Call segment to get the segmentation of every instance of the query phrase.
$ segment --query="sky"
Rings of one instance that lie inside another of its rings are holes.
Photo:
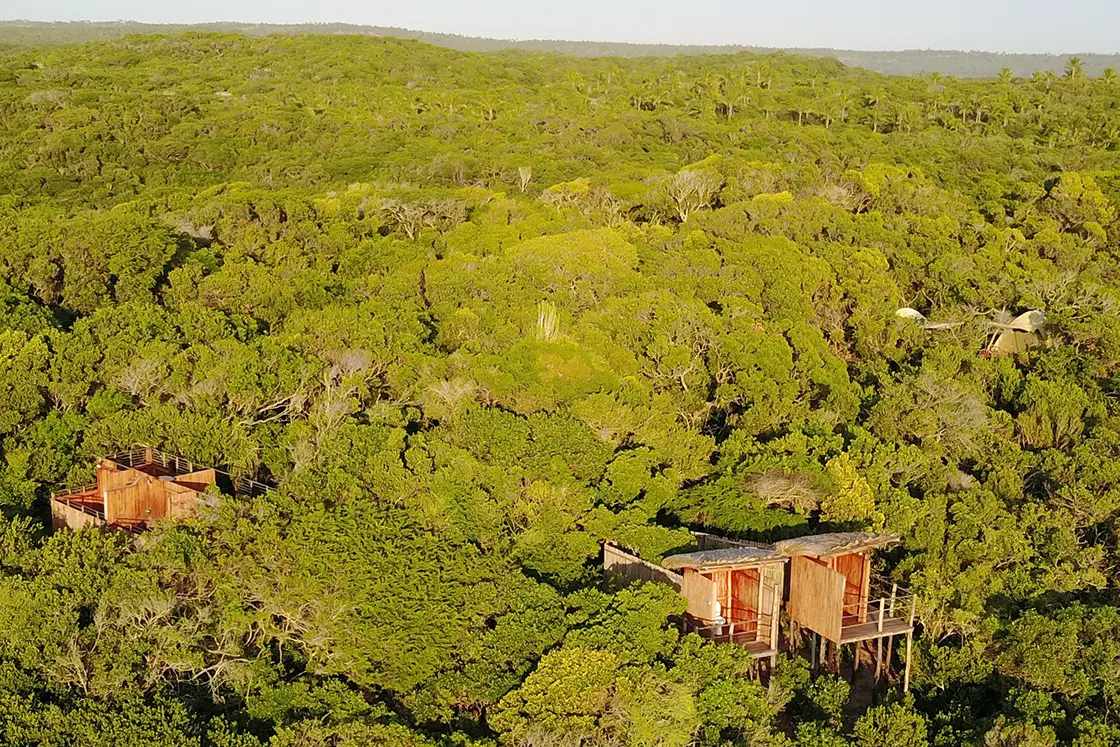
[[[928,48],[1037,53],[1120,53],[1120,2],[1113,0],[797,0],[453,0],[176,0],[0,0],[0,19],[55,20],[129,20],[157,23],[186,23],[221,21],[278,23],[343,22],[507,39],[554,39],[686,44],[722,44],[876,50]]]

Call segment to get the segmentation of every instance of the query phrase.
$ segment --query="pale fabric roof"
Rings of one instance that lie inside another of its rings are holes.
[[[790,557],[801,556],[828,557],[881,548],[899,542],[901,538],[897,535],[869,532],[844,532],[812,535],[775,542],[775,548],[783,554]]]
[[[705,550],[666,557],[662,562],[663,567],[671,569],[692,569],[701,570],[754,565],[765,562],[785,560],[785,556],[770,545],[760,547],[739,547]]]

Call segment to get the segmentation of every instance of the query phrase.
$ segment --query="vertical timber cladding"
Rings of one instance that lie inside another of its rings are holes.
[[[215,469],[204,469],[195,471],[190,473],[179,475],[174,478],[174,483],[198,492],[204,492],[206,487],[217,482],[217,474]]]
[[[683,579],[680,574],[649,562],[628,553],[610,544],[605,544],[603,565],[605,573],[623,578],[629,581],[647,581],[667,584],[678,591],[682,588]]]
[[[106,523],[112,524],[118,522],[151,522],[166,516],[169,510],[167,492],[159,479],[133,469],[126,469],[115,472],[106,472],[101,482],[101,489],[105,505]]]
[[[715,583],[710,579],[703,576],[694,569],[685,569],[681,591],[688,603],[687,612],[693,617],[703,621],[714,621],[717,616],[717,588]]]
[[[830,566],[845,577],[844,614],[846,618],[851,618],[850,622],[865,622],[867,618],[867,602],[869,590],[870,572],[870,558],[862,553],[851,553],[830,558]]]
[[[164,484],[168,501],[168,515],[173,519],[184,519],[194,517],[197,513],[199,502],[199,492],[172,482]]]
[[[725,614],[731,622],[750,622],[758,620],[760,608],[759,597],[761,591],[760,576],[761,568],[736,569],[730,573],[732,589],[731,598],[731,608]]]
[[[845,576],[808,558],[802,557],[792,557],[790,563],[790,597],[788,611],[790,618],[802,627],[810,629],[830,641],[839,643],[841,638],[843,610],[845,594]]]
[[[163,482],[168,498],[168,515],[173,519],[189,518],[197,515],[200,498],[200,494],[205,491],[208,486],[216,483],[217,475],[215,469],[205,469],[175,477],[174,481],[167,481]]]

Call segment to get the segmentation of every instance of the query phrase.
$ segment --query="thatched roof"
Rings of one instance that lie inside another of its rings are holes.
[[[737,566],[750,566],[766,562],[785,561],[785,556],[773,547],[763,546],[761,547],[737,547],[705,550],[666,557],[662,562],[663,567],[674,570],[685,569],[705,570],[721,568],[725,569]]]
[[[783,540],[775,543],[775,548],[783,554],[790,557],[801,556],[828,557],[866,551],[884,547],[899,542],[901,538],[896,535],[868,532],[845,532],[805,536],[793,539]]]

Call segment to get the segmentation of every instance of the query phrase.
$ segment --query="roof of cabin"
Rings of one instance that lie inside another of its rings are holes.
[[[682,569],[702,570],[716,568],[724,568],[729,566],[750,565],[773,561],[784,561],[786,557],[773,546],[763,546],[759,547],[737,547],[706,550],[670,556],[663,559],[661,565],[666,568],[675,570]]]
[[[807,536],[775,542],[776,550],[789,557],[803,556],[826,557],[861,552],[887,546],[899,542],[901,538],[896,535],[871,532],[842,532]]]

